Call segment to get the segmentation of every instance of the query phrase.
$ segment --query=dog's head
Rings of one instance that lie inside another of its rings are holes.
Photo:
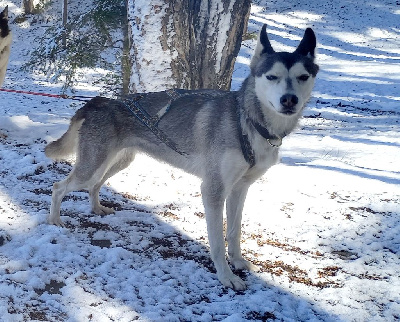
[[[312,29],[307,28],[303,37],[299,45],[295,51],[291,53],[287,52],[275,52],[271,45],[266,32],[266,25],[264,25],[260,32],[256,49],[250,65],[252,74],[255,78],[256,95],[264,107],[273,110],[282,115],[289,116],[298,114],[303,108],[310,96],[319,67],[314,63],[315,57],[316,38]]]
[[[0,13],[0,34],[1,38],[4,38],[8,36],[10,32],[10,30],[8,24],[8,6],[6,6],[4,10]]]

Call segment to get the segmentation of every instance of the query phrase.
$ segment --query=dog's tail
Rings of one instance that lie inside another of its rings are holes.
[[[71,120],[68,130],[62,136],[62,137],[55,141],[48,144],[45,148],[45,152],[46,156],[52,159],[57,160],[61,160],[66,158],[76,153],[76,149],[78,145],[79,135],[79,131],[85,118],[80,117],[76,114]]]

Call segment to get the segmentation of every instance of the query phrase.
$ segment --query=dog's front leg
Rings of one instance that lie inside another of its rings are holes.
[[[225,198],[222,185],[219,185],[214,182],[210,183],[203,182],[202,187],[202,194],[206,217],[208,235],[211,257],[217,271],[217,277],[224,286],[232,288],[236,290],[244,290],[246,286],[245,282],[233,273],[226,260],[225,253],[225,244],[223,226],[223,210]]]
[[[226,205],[227,225],[228,254],[231,262],[236,269],[244,269],[248,270],[257,271],[258,269],[257,267],[242,257],[241,249],[240,245],[241,233],[241,225],[242,213],[246,196],[250,185],[247,181],[239,180],[233,188],[227,199]]]

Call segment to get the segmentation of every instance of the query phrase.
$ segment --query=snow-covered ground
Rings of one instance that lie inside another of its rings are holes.
[[[46,158],[43,151],[46,142],[56,138],[66,129],[70,118],[82,104],[75,101],[0,92],[0,321],[249,321],[396,321],[400,318],[400,1],[289,1],[267,0],[253,5],[249,26],[249,32],[255,32],[266,22],[273,45],[283,50],[290,50],[297,45],[306,27],[313,27],[318,37],[318,61],[321,68],[311,100],[298,130],[284,141],[281,153],[283,160],[252,186],[244,209],[243,230],[243,247],[245,255],[262,269],[257,273],[238,272],[247,282],[248,290],[238,293],[222,287],[216,278],[207,248],[207,237],[198,179],[142,156],[126,170],[112,178],[100,192],[104,201],[117,209],[115,215],[100,217],[90,213],[87,192],[76,192],[68,195],[62,205],[62,217],[68,228],[51,227],[46,222],[50,204],[52,182],[61,180],[71,169],[70,163],[54,163]],[[28,58],[34,36],[43,32],[42,24],[29,21],[11,24],[15,38],[4,88],[59,93],[61,85],[48,83],[43,78],[21,71],[20,67]],[[244,42],[237,62],[233,80],[233,89],[237,89],[248,72],[248,62],[256,41]],[[0,9],[9,4],[12,21],[20,12],[20,0],[0,0]],[[95,95],[98,89],[88,83],[78,87],[78,95]]]

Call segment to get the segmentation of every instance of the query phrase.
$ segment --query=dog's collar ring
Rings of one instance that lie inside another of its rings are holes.
[[[277,136],[276,138],[272,138],[271,140],[271,138],[267,139],[268,144],[269,143],[271,147],[278,148],[282,145],[282,138],[281,138]]]

